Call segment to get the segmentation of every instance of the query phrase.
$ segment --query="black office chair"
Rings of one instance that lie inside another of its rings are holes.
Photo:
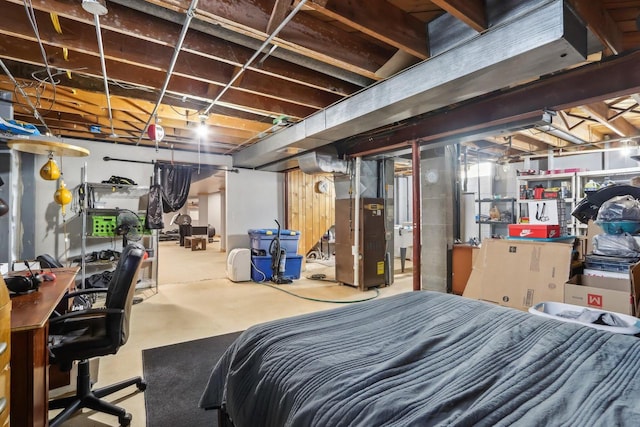
[[[74,361],[78,361],[77,391],[75,396],[49,401],[49,409],[65,409],[49,422],[50,427],[59,426],[78,410],[84,407],[118,416],[119,424],[126,427],[130,424],[132,417],[126,410],[100,399],[105,396],[135,384],[140,391],[146,390],[146,383],[140,376],[95,390],[91,389],[89,362],[90,358],[117,353],[118,349],[127,342],[132,303],[139,270],[145,249],[137,243],[131,243],[124,249],[108,288],[96,288],[80,290],[69,294],[64,298],[71,298],[79,294],[106,293],[105,307],[74,311],[49,319],[49,338],[50,363],[59,365],[62,371],[70,371]]]

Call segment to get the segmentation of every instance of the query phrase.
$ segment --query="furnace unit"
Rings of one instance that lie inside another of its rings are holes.
[[[385,261],[386,246],[385,231],[384,198],[361,198],[360,203],[360,217],[359,252],[362,257],[359,266],[359,289],[364,290],[386,284],[385,277],[386,266]],[[335,252],[336,280],[345,284],[351,285],[355,284],[354,276],[352,248],[354,244],[354,235],[355,221],[354,209],[355,201],[351,199],[340,199],[335,202],[336,213],[335,236]]]

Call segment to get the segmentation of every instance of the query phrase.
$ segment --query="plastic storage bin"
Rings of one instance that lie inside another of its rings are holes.
[[[631,267],[640,260],[639,258],[632,258],[612,257],[600,255],[589,254],[585,256],[585,268],[608,271],[628,273],[630,268]]]
[[[115,236],[116,220],[116,216],[93,215],[95,216],[91,216],[92,222],[92,226],[91,235],[96,236],[104,237],[111,236]]]
[[[579,324],[590,327],[595,329],[608,331],[613,333],[634,335],[640,333],[640,319],[629,315],[579,306],[570,304],[555,302],[541,302],[529,308],[529,313],[539,316],[550,318],[566,322]],[[564,311],[571,311],[580,312],[586,310],[598,313],[612,313],[625,323],[624,327],[611,326],[585,322],[575,319],[558,316],[558,314]]]
[[[269,250],[271,244],[277,235],[277,229],[252,229],[248,231],[251,241],[251,245],[252,253],[258,255],[270,255]],[[280,230],[280,239],[281,247],[286,250],[287,256],[292,255],[297,255],[300,232],[293,230]]]
[[[256,282],[270,281],[273,274],[271,267],[271,256],[251,256],[251,279]],[[292,280],[300,278],[303,255],[287,255],[285,267],[285,278],[292,279]]]

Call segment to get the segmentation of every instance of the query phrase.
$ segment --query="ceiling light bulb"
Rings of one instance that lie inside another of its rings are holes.
[[[106,0],[82,0],[82,8],[86,11],[94,15],[101,16],[107,14],[108,10],[106,6]]]
[[[201,122],[197,129],[197,134],[201,137],[206,137],[208,133],[208,129],[206,124],[203,122]]]

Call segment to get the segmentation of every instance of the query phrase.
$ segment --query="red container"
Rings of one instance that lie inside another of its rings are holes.
[[[534,188],[534,199],[542,199],[543,197],[544,192],[544,188]]]
[[[559,225],[542,225],[520,224],[509,224],[508,228],[510,237],[531,238],[556,238],[561,236],[560,227]]]

